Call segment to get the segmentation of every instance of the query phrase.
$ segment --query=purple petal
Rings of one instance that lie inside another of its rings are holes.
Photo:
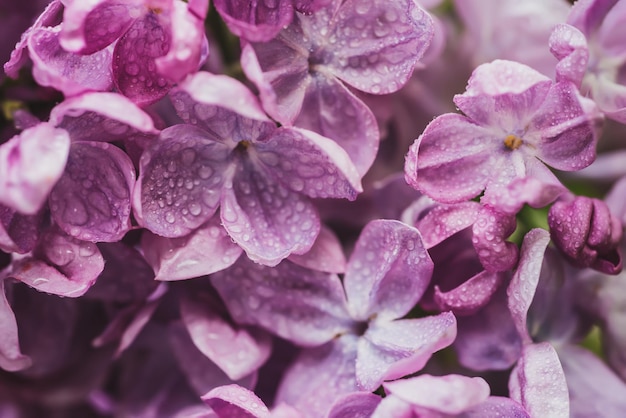
[[[211,274],[228,268],[238,259],[242,252],[240,247],[233,243],[226,231],[220,224],[220,217],[215,214],[211,220],[188,235],[180,238],[165,238],[146,232],[142,237],[142,247],[144,255],[156,274],[155,280],[171,281],[176,280],[184,280]]]
[[[261,399],[256,396],[253,392],[242,387],[234,384],[233,385],[221,386],[214,389],[202,396],[203,401],[214,410],[218,417],[229,418],[268,418],[270,414],[269,411]]]
[[[266,141],[255,143],[255,155],[261,162],[265,168],[275,179],[293,191],[304,194],[313,198],[346,198],[353,201],[362,190],[360,176],[347,153],[333,141],[311,131],[294,128],[278,128]]]
[[[482,271],[452,290],[445,292],[441,291],[436,285],[434,298],[441,311],[452,311],[456,316],[461,315],[466,316],[474,313],[486,305],[497,290],[503,280],[502,275],[494,272]]]
[[[531,416],[554,417],[568,417],[570,412],[568,389],[563,371],[556,352],[549,343],[544,343],[525,345],[522,357],[512,372],[509,383],[509,389],[511,398],[521,403]]]
[[[356,348],[357,336],[346,334],[322,346],[303,350],[284,375],[275,398],[275,403],[284,402],[297,408],[306,418],[315,418],[325,416],[335,401],[343,395],[359,391],[356,384],[355,373]]]
[[[337,399],[327,415],[327,418],[343,418],[347,417],[356,418],[370,418],[373,412],[381,401],[381,397],[370,393],[352,393]]]
[[[399,418],[415,418],[414,408],[410,403],[406,402],[399,398],[394,396],[387,396],[383,398],[374,412],[371,416],[371,418],[386,418],[390,417]]]
[[[185,328],[181,324],[173,323],[169,329],[169,341],[171,348],[180,368],[186,376],[186,380],[198,395],[201,396],[218,387],[235,383],[246,388],[252,388],[256,384],[257,376],[255,373],[235,382],[226,376],[223,371],[202,353],[197,348]],[[159,338],[163,338],[161,333]],[[167,373],[171,373],[171,368]],[[176,369],[176,365],[172,368]]]
[[[131,161],[122,150],[107,143],[93,142],[76,142],[72,144],[64,173],[50,193],[49,204],[52,217],[60,228],[70,235],[82,240],[96,242],[112,242],[120,240],[131,227],[130,220],[131,205],[130,195],[134,185],[135,171]]]
[[[440,315],[415,319],[407,319],[388,322],[373,322],[358,343],[358,350],[356,368],[357,384],[360,389],[366,391],[373,391],[385,380],[393,380],[416,372],[422,369],[433,353],[447,347],[454,341],[457,331],[456,319],[452,313],[447,312]]]
[[[4,70],[6,74],[12,78],[18,79],[19,74],[19,70],[23,67],[27,60],[27,58],[24,54],[24,50],[27,48],[27,44],[32,33],[39,28],[53,25],[63,5],[61,1],[57,0],[52,0],[41,14],[37,18],[33,24],[22,35],[11,54],[9,61],[4,64]]]
[[[576,28],[567,24],[562,23],[555,26],[549,40],[550,51],[559,61],[556,68],[557,81],[570,81],[577,86],[581,85],[584,75],[586,71],[589,58],[589,52],[587,42],[584,35]]]
[[[153,296],[142,306],[136,311],[123,331],[115,354],[118,356],[124,351],[133,343],[152,317],[160,302],[160,298],[163,296],[165,287],[162,285],[164,287],[156,289]]]
[[[519,334],[525,343],[530,343],[531,341],[527,327],[527,314],[533,299],[538,284],[545,251],[549,242],[549,235],[547,231],[536,228],[527,233],[524,239],[521,250],[519,263],[507,290],[509,308],[511,312],[514,322]]]
[[[415,225],[422,235],[426,248],[431,248],[452,236],[458,232],[469,227],[475,222],[481,207],[477,202],[462,202],[462,203],[451,205],[438,205],[431,209],[424,215],[421,214]]]
[[[56,129],[48,123],[42,123],[32,128],[29,128],[0,146],[0,203],[25,214],[35,214],[40,209],[54,185],[63,174],[70,147],[70,139],[67,133],[60,129]]]
[[[42,235],[36,253],[41,253],[41,259],[30,257],[26,257],[15,261],[11,276],[40,291],[67,297],[81,297],[95,281],[104,268],[104,259],[95,244],[75,239],[60,232],[48,231]]]
[[[316,132],[337,142],[349,155],[361,176],[365,174],[372,165],[379,147],[380,136],[375,116],[369,108],[340,82],[336,79],[319,72],[313,72],[303,98],[302,110],[293,121],[294,125]],[[263,100],[264,106],[270,115],[272,114],[265,100]]]
[[[526,126],[545,99],[552,84],[551,80],[537,71],[525,65],[516,62],[503,60],[496,60],[490,63],[483,64],[476,68],[469,79],[467,88],[465,93],[454,96],[454,102],[464,114],[480,125],[498,127],[507,132],[514,132],[521,126]]]
[[[423,244],[418,230],[398,221],[388,220],[377,220],[369,223],[363,230],[348,263],[344,281],[349,306],[354,319],[365,321],[374,315],[380,319],[395,319],[403,316],[412,309],[419,300],[429,284],[433,269],[433,264]]]
[[[308,198],[289,190],[265,176],[265,170],[255,166],[253,161],[245,156],[238,161],[232,181],[226,184],[222,195],[220,212],[222,223],[233,240],[242,247],[250,259],[268,265],[275,265],[292,253],[301,254],[310,250],[320,230],[319,216]]]
[[[38,240],[44,216],[43,210],[33,215],[22,215],[3,205],[0,205],[0,249],[6,252],[16,252],[22,254],[32,251],[35,247]]]
[[[219,366],[222,371],[232,380],[238,380],[256,371],[268,358],[271,352],[271,340],[268,334],[251,331],[232,326],[216,313],[205,300],[188,296],[182,296],[180,302],[181,318],[195,345],[201,352]]]
[[[216,9],[232,33],[249,41],[256,42],[262,42],[269,41],[275,37],[281,30],[285,26],[289,25],[294,15],[293,0],[279,0],[275,2],[253,2],[237,0],[216,0],[213,2]]]
[[[605,416],[620,416],[626,407],[626,384],[603,362],[597,356],[583,348],[572,345],[563,345],[559,350],[559,356],[567,382],[572,416],[582,417]]]
[[[68,51],[85,55],[91,54],[108,46],[125,33],[134,21],[133,15],[141,12],[137,6],[141,1],[127,1],[97,0],[88,2],[73,0],[64,0],[63,3],[65,7],[60,41],[63,48]]]
[[[492,189],[481,198],[481,203],[493,207],[500,211],[510,214],[517,214],[522,208],[526,204],[534,208],[539,208],[547,206],[555,200],[567,190],[546,166],[536,160],[538,162],[532,162],[527,165],[528,171],[533,177],[516,178],[505,188]],[[547,176],[543,176],[544,172]]]
[[[140,133],[156,135],[158,132],[151,117],[125,97],[115,93],[87,93],[65,100],[51,110],[50,123],[69,132],[72,141],[97,141],[112,142],[127,139]]]
[[[63,92],[67,96],[72,96],[89,91],[106,91],[112,89],[112,78],[111,67],[112,53],[110,49],[105,49],[90,55],[79,55],[75,53],[65,51],[59,43],[59,33],[62,27],[58,26],[53,28],[40,28],[34,31],[29,38],[28,46],[33,65],[33,75],[38,84],[52,87]]]
[[[438,117],[427,126],[424,132],[413,144],[406,159],[405,172],[406,181],[412,186],[438,201],[445,203],[456,203],[474,198],[486,187],[492,177],[490,167],[494,151],[494,134],[487,129],[476,124],[464,116],[456,114],[445,114]]]
[[[454,344],[460,364],[470,369],[479,371],[488,370],[504,370],[510,368],[521,355],[522,342],[507,305],[505,287],[501,287],[486,306],[473,315],[458,318],[458,334]]]
[[[202,63],[202,51],[204,46],[207,42],[205,34],[204,21],[206,17],[206,11],[208,6],[201,6],[205,13],[197,16],[190,6],[181,2],[174,2],[170,17],[171,21],[171,47],[165,55],[156,59],[155,61],[158,72],[169,80],[175,82],[181,81],[187,76],[196,72]],[[204,2],[208,4],[208,0]]]
[[[515,216],[507,214],[489,206],[485,205],[480,210],[477,218],[472,227],[473,236],[472,241],[474,247],[482,264],[487,271],[494,272],[505,271],[513,268],[517,261],[518,255],[518,250],[517,245],[506,240],[515,230],[517,225]]]
[[[234,320],[243,324],[259,325],[271,332],[299,345],[319,345],[328,341],[338,334],[349,329],[352,323],[346,311],[345,298],[338,276],[303,268],[288,261],[284,261],[272,268],[257,264],[242,256],[233,266],[226,270],[211,275],[211,282],[220,294]]]
[[[303,254],[293,254],[288,257],[288,260],[304,268],[331,273],[344,273],[346,268],[346,261],[342,246],[339,240],[332,230],[326,226],[322,225],[320,232],[311,250]]]
[[[172,91],[170,95],[175,108],[180,117],[188,123],[195,124],[211,132],[215,132],[218,137],[228,137],[234,134],[236,130],[231,120],[223,121],[223,119],[233,119],[230,115],[220,114],[217,108],[223,108],[229,113],[234,113],[236,117],[270,122],[254,94],[244,85],[231,77],[223,75],[216,75],[206,72],[198,72],[188,78]],[[249,140],[254,139],[247,137],[240,140]],[[259,131],[270,130],[266,128]],[[236,143],[241,139],[237,138]]]
[[[133,195],[133,205],[138,222],[155,233],[167,237],[178,237],[188,234],[211,218],[219,205],[221,190],[228,159],[231,151],[229,147],[209,139],[206,132],[189,125],[176,125],[162,131],[160,138],[141,156],[140,173]]]
[[[486,381],[479,377],[470,377],[454,374],[442,376],[434,376],[426,374],[415,377],[384,383],[385,392],[390,396],[398,397],[404,401],[421,408],[439,412],[446,415],[454,415],[459,414],[483,402],[489,397],[490,389]]]
[[[567,171],[579,170],[590,165],[594,161],[596,154],[596,145],[598,137],[598,127],[601,117],[596,104],[589,99],[580,96],[575,85],[569,82],[561,82],[553,85],[542,106],[537,109],[536,114],[530,122],[529,130],[534,130],[541,134],[541,139],[537,145],[538,158],[556,169]]]
[[[487,400],[459,415],[459,418],[472,418],[495,417],[524,418],[531,418],[531,417],[521,404],[508,398],[496,396],[490,396]]]
[[[170,48],[171,42],[171,35],[155,13],[150,12],[135,20],[130,28],[118,41],[115,47],[112,64],[114,82],[119,91],[134,102],[140,105],[145,105],[155,102],[167,94],[172,86],[169,80],[157,72],[155,60],[166,55]]]
[[[5,288],[5,279],[3,276],[0,280],[0,368],[9,371],[16,371],[27,368],[31,365],[32,361],[29,357],[21,353],[19,345],[18,330],[16,319],[12,309],[6,297]]]
[[[387,94],[396,91],[407,82],[418,61],[423,55],[429,45],[434,32],[432,18],[413,1],[407,0],[389,2],[382,0],[367,1],[348,0],[342,3],[332,20],[333,30],[329,36],[329,44],[334,39],[338,43],[327,48],[330,56],[322,65],[339,78],[358,89],[372,94]]]

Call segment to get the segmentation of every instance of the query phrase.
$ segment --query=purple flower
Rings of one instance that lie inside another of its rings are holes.
[[[285,125],[294,125],[315,131],[338,142],[349,153],[360,173],[364,174],[373,162],[378,146],[378,133],[374,116],[369,109],[344,86],[343,82],[359,90],[375,94],[393,93],[405,84],[428,45],[433,33],[432,19],[411,0],[382,1],[362,0],[335,1],[310,15],[297,14],[293,22],[269,42],[245,44],[242,53],[242,66],[248,77],[257,85],[264,108],[274,119]]]
[[[560,170],[572,171],[582,169],[593,162],[595,155],[597,112],[593,101],[579,96],[575,86],[568,82],[555,83],[533,69],[515,62],[497,60],[478,67],[471,76],[465,93],[454,97],[455,104],[467,115],[445,114],[434,119],[412,146],[406,160],[405,170],[407,182],[437,201],[452,203],[474,198],[484,191],[486,198],[510,185],[514,180],[529,177],[538,179],[545,183],[558,182],[543,163]]]
[[[311,248],[320,230],[319,218],[309,198],[343,198],[354,199],[361,190],[359,175],[344,151],[332,141],[310,131],[284,127],[279,128],[265,116],[252,93],[240,83],[225,76],[199,73],[183,82],[171,95],[179,116],[188,124],[175,125],[162,131],[160,138],[141,157],[139,182],[134,193],[135,214],[139,223],[160,236],[179,237],[188,234],[209,220],[220,206],[221,221],[229,235],[253,260],[273,266],[292,253],[303,254]]]
[[[626,10],[624,3],[616,0],[586,0],[577,2],[572,8],[566,24],[560,24],[554,30],[550,39],[550,50],[559,61],[557,68],[557,80],[569,80],[579,86],[583,94],[592,98],[607,117],[622,123],[626,123],[626,90],[624,83],[625,48],[623,44],[623,21]]]
[[[385,380],[395,379],[420,370],[434,352],[450,344],[456,334],[456,320],[450,312],[431,317],[400,319],[412,309],[427,287],[432,271],[432,264],[416,230],[399,222],[379,220],[371,222],[363,231],[349,260],[344,280],[345,296],[338,276],[306,269],[285,261],[273,268],[257,265],[242,257],[231,268],[212,275],[211,279],[236,321],[247,324],[257,324],[297,344],[314,347],[303,350],[283,379],[277,399],[295,406],[309,416],[321,414],[338,395],[355,391],[373,391]]]

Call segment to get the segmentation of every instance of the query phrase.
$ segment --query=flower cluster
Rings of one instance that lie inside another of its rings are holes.
[[[26,0],[26,4],[0,6],[1,59],[5,66],[0,82],[0,415],[4,417],[201,417],[205,418],[620,417],[626,409],[625,273],[621,272],[626,218],[626,151],[626,45],[621,24],[626,17],[626,0],[445,0],[99,0]]]

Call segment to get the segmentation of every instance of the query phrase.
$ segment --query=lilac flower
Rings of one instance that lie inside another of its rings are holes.
[[[199,72],[184,82],[171,96],[178,113],[187,124],[176,125],[162,131],[160,138],[142,155],[138,185],[134,192],[135,214],[140,224],[157,234],[168,237],[178,237],[189,234],[210,219],[219,207],[221,220],[229,235],[254,260],[273,266],[292,253],[299,254],[308,252],[320,230],[319,218],[308,197],[330,197],[354,199],[361,190],[359,175],[344,151],[333,142],[312,132],[294,128],[278,127],[265,116],[252,93],[234,79]]]
[[[348,263],[344,279],[345,295],[337,276],[305,269],[285,261],[273,268],[261,266],[242,258],[230,268],[210,277],[236,322],[260,325],[282,337],[301,345],[314,347],[303,350],[282,380],[277,399],[294,406],[310,416],[321,415],[338,395],[355,391],[373,391],[385,380],[394,379],[420,370],[434,352],[450,344],[456,333],[456,320],[450,312],[431,317],[401,319],[419,300],[429,282],[432,266],[417,230],[396,221],[373,221],[364,230]]]
[[[561,170],[579,170],[591,164],[595,158],[596,128],[598,117],[595,105],[588,99],[580,97],[574,85],[568,82],[554,83],[536,71],[519,63],[497,60],[477,67],[470,79],[466,93],[455,96],[454,102],[467,116],[452,114],[441,115],[434,120],[412,146],[407,157],[405,169],[407,182],[437,201],[452,203],[474,198],[484,191],[486,198],[511,184],[514,180],[529,177],[548,183],[558,182],[543,163]]]
[[[154,102],[166,95],[172,85],[199,68],[206,43],[203,23],[208,7],[208,0],[196,0],[188,3],[178,0],[126,0],[122,1],[102,0],[87,3],[73,0],[65,0],[64,18],[59,41],[62,48],[71,53],[87,56],[103,50],[115,42],[111,61],[112,77],[117,89],[136,103],[143,105]]]
[[[624,87],[623,69],[625,64],[623,43],[621,42],[623,33],[622,22],[625,11],[623,2],[612,0],[606,1],[586,0],[578,2],[572,7],[566,24],[560,24],[554,30],[550,39],[550,50],[559,61],[557,68],[557,79],[570,80],[581,88],[581,92],[594,100],[607,117],[622,123],[626,123],[626,87]]]
[[[378,144],[378,135],[375,118],[369,109],[344,86],[342,81],[359,90],[376,94],[386,94],[397,90],[406,83],[416,64],[426,49],[433,33],[432,22],[428,15],[411,0],[382,1],[334,0],[326,7],[310,15],[297,14],[293,22],[269,42],[245,44],[242,53],[242,65],[246,75],[258,86],[263,105],[268,114],[284,125],[294,125],[315,131],[338,142],[349,153],[360,173],[364,174],[373,162]]]

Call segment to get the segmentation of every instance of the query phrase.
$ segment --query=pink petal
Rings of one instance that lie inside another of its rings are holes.
[[[503,280],[502,274],[483,271],[451,290],[446,292],[441,291],[438,286],[435,286],[435,300],[441,311],[451,311],[456,315],[471,315],[486,305],[497,290]]]
[[[515,230],[517,225],[515,216],[502,212],[495,208],[486,205],[481,207],[476,220],[472,227],[473,236],[472,242],[481,263],[487,271],[494,272],[505,271],[514,267],[518,258],[518,249],[516,244],[506,240]]]
[[[457,331],[456,319],[452,313],[447,312],[439,315],[415,319],[407,319],[388,322],[373,322],[358,343],[358,350],[356,368],[357,384],[360,389],[366,391],[373,391],[385,380],[393,380],[417,372],[423,368],[434,352],[438,351],[448,346],[454,341]]]
[[[346,259],[340,241],[331,229],[322,224],[320,232],[311,250],[303,254],[293,254],[288,257],[288,260],[304,268],[331,273],[344,273],[346,268]]]
[[[531,417],[521,404],[509,398],[494,396],[490,396],[486,401],[466,411],[462,415],[463,418],[501,417],[522,418],[531,418]]]
[[[288,261],[284,261],[272,268],[257,264],[242,256],[233,266],[226,270],[212,275],[211,282],[220,294],[234,320],[242,324],[260,325],[269,331],[299,345],[312,346],[323,344],[342,332],[347,331],[352,324],[346,311],[345,298],[338,276],[303,268]]]
[[[69,153],[70,139],[67,133],[60,129],[56,129],[48,123],[42,123],[34,127],[27,129],[0,146],[0,203],[25,214],[35,214],[40,209],[57,180],[62,176]]]
[[[469,227],[475,222],[479,212],[480,206],[477,202],[464,202],[452,205],[438,205],[426,212],[426,214],[420,214],[419,220],[416,220],[415,225],[422,235],[426,248],[431,248],[454,235],[458,232]]]
[[[122,150],[107,143],[93,142],[76,142],[72,144],[64,173],[50,193],[49,204],[52,217],[60,228],[70,235],[84,241],[101,242],[112,242],[120,240],[131,227],[130,220],[131,205],[130,196],[135,180],[135,171],[131,161]]]
[[[156,274],[155,280],[171,281],[176,280],[184,280],[211,274],[226,269],[238,259],[242,252],[241,248],[233,243],[226,231],[220,224],[220,217],[215,215],[209,221],[185,237],[177,238],[166,238],[158,236],[146,231],[142,237],[142,247],[145,258],[149,262]]]
[[[364,321],[375,315],[379,319],[394,319],[404,316],[419,300],[429,284],[433,269],[433,264],[422,242],[421,236],[417,230],[398,221],[386,220],[379,220],[371,222],[364,228],[348,263],[344,281],[349,306],[354,319]]]
[[[589,52],[587,42],[584,35],[576,28],[564,23],[555,26],[549,40],[550,51],[559,61],[556,68],[557,81],[571,81],[577,86],[581,85],[585,73],[587,69],[587,65],[589,58]]]
[[[370,418],[373,412],[381,401],[381,397],[370,393],[361,393],[357,392],[338,398],[329,411],[327,418],[343,418],[347,417],[356,418]]]
[[[214,0],[214,4],[216,9],[230,30],[237,36],[253,42],[262,42],[269,41],[275,37],[285,26],[289,25],[294,15],[293,0],[279,0],[275,2],[253,2],[237,0]]]
[[[570,413],[568,390],[563,371],[556,352],[548,342],[525,346],[522,357],[512,372],[509,382],[509,389],[511,398],[521,403],[531,416],[540,416],[548,418],[555,417],[567,417]]]
[[[180,301],[181,318],[197,348],[206,356],[219,366],[222,371],[232,380],[238,380],[258,370],[265,362],[271,353],[271,340],[268,334],[256,332],[233,326],[218,315],[205,300],[184,295]]]

